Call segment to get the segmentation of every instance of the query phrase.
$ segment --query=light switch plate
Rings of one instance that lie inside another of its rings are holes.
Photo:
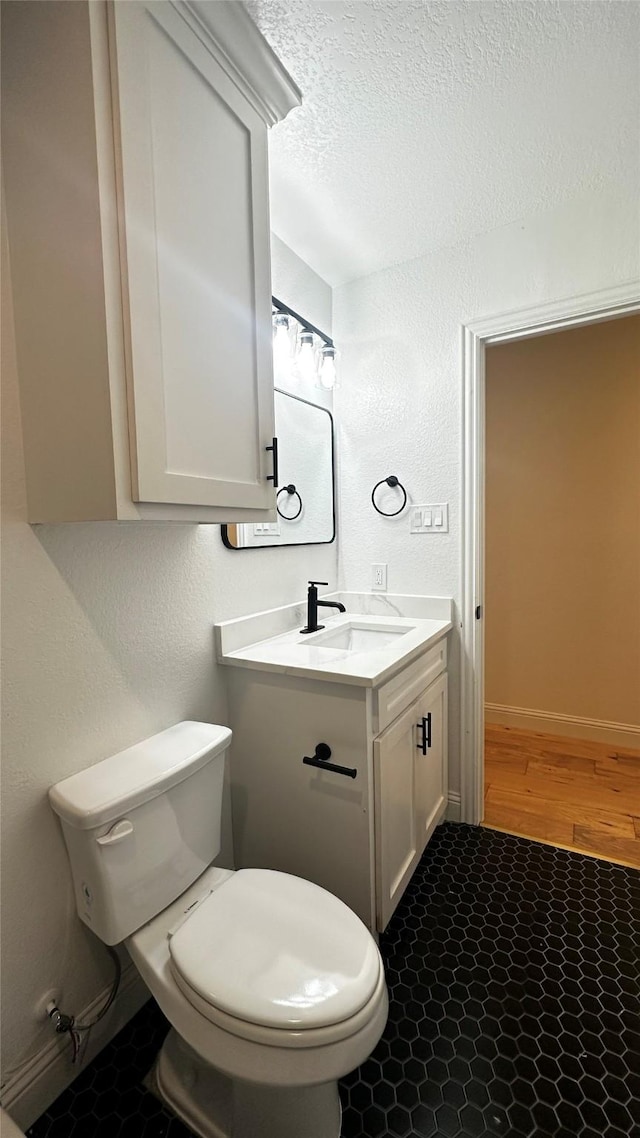
[[[268,536],[272,537],[276,536],[280,536],[280,524],[278,520],[270,522],[269,521],[254,523],[253,528],[253,535],[257,537],[264,537]]]
[[[415,534],[424,533],[449,533],[448,503],[440,503],[438,504],[426,504],[412,505],[410,511],[410,532]]]

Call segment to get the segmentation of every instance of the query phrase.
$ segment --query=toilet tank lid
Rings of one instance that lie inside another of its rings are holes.
[[[78,829],[88,829],[100,826],[165,792],[205,765],[229,746],[232,733],[228,727],[185,720],[54,785],[48,792],[52,808],[65,821]]]

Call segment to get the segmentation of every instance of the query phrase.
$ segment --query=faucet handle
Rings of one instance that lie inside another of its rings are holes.
[[[328,586],[329,582],[315,581],[311,581],[311,579],[308,583],[309,585],[314,586],[323,585]]]

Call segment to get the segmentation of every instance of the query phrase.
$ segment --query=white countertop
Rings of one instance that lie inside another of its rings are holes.
[[[449,632],[452,626],[451,619],[390,615],[370,615],[352,612],[333,614],[333,610],[320,609],[319,616],[324,630],[308,635],[301,635],[300,624],[286,632],[237,647],[232,647],[237,637],[237,628],[230,629],[241,622],[229,622],[216,628],[219,662],[227,665],[361,686],[378,686],[414,660]],[[354,621],[364,630],[369,625],[382,631],[387,628],[401,634],[379,648],[354,651],[322,645],[328,634],[346,627]],[[271,622],[264,622],[265,614],[256,614],[263,632]],[[299,606],[292,606],[292,616],[299,617]]]

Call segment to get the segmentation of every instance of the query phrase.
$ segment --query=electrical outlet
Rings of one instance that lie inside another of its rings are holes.
[[[386,591],[387,587],[387,564],[372,564],[372,589],[375,591]]]

